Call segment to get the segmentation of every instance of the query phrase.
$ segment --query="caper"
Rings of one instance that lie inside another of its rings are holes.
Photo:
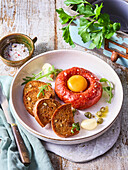
[[[93,115],[89,112],[87,112],[83,114],[85,115],[85,116],[90,119],[92,116]]]
[[[101,107],[100,110],[101,112],[105,112],[106,110],[106,108],[105,107]]]
[[[103,122],[103,118],[99,118],[97,121],[97,123],[102,124]]]
[[[98,111],[97,114],[97,116],[101,117],[102,116],[102,112],[100,111]]]

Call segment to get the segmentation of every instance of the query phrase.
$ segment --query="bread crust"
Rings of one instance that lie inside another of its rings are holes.
[[[60,137],[66,138],[72,136],[73,136],[79,133],[80,132],[75,130],[77,129],[72,130],[75,132],[73,133],[71,132],[72,126],[73,122],[74,124],[74,119],[73,114],[71,108],[71,104],[64,104],[62,105],[56,109],[52,117],[52,118],[51,122],[53,131]]]
[[[28,112],[29,113],[33,116],[34,116],[33,109],[36,102],[40,99],[44,98],[48,99],[51,98],[55,98],[55,93],[51,86],[50,85],[46,86],[48,87],[48,90],[44,90],[44,94],[40,93],[39,97],[37,97],[39,93],[40,92],[39,87],[46,85],[47,85],[47,83],[39,81],[30,81],[24,86],[23,93],[23,99],[24,105],[26,109]]]
[[[24,105],[27,111],[33,116],[34,116],[33,109],[36,102],[40,99],[44,98],[48,98],[48,100],[51,96],[51,94],[48,90],[45,94],[45,95],[42,94],[42,92],[38,98],[37,96],[39,92],[37,89],[33,89],[29,91],[27,92],[29,93],[25,93],[27,94],[23,96],[23,99]]]
[[[37,89],[40,90],[38,88],[42,86],[47,85],[47,83],[40,81],[32,80],[34,81],[30,81],[24,86],[23,95],[27,95],[25,94],[27,93],[31,90],[33,89]],[[55,98],[55,93],[51,86],[49,84],[48,86],[48,91],[52,92],[51,93],[51,97],[54,98]]]
[[[51,120],[53,114],[56,109],[61,105],[60,102],[54,99],[50,99],[52,98],[48,99],[41,99],[37,101],[35,105],[33,110],[34,116],[38,123],[43,127],[47,125]]]

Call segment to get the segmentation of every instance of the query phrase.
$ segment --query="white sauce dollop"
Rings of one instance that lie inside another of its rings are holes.
[[[81,126],[82,128],[88,130],[92,130],[96,128],[97,127],[97,123],[95,119],[86,119],[82,121]]]

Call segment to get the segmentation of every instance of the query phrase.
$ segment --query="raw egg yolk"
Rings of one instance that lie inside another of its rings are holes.
[[[79,75],[75,75],[73,76],[72,76],[68,79],[67,84],[68,88],[72,91],[75,92],[79,92],[84,91],[87,87],[87,81],[83,76]]]

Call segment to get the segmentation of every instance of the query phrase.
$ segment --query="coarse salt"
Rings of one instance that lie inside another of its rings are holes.
[[[27,57],[28,55],[29,57],[29,51],[27,47],[23,44],[15,43],[11,43],[5,48],[4,53],[4,58],[8,60],[15,61],[21,60]]]

